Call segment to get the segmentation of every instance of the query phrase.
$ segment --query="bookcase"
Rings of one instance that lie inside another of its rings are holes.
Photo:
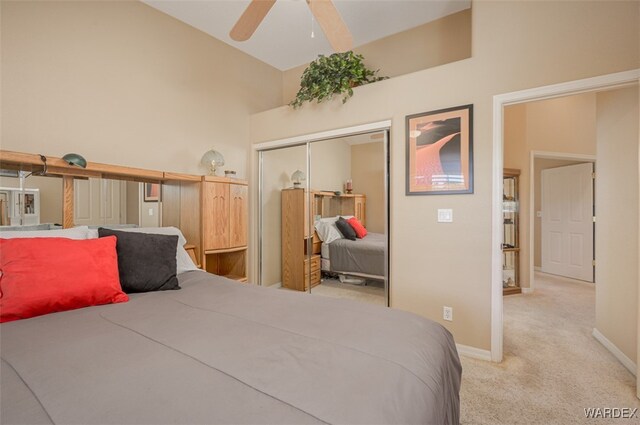
[[[503,206],[502,210],[503,222],[503,241],[502,245],[503,259],[503,270],[502,274],[503,288],[503,294],[506,295],[521,293],[520,280],[520,257],[519,234],[519,182],[520,170],[514,169],[504,169],[503,176]]]

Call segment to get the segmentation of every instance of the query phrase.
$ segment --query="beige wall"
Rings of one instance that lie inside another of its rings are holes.
[[[366,65],[371,69],[380,71],[379,75],[393,77],[471,57],[471,9],[467,9],[426,24],[414,28],[355,48],[355,52],[364,56]],[[283,99],[287,104],[294,98],[300,86],[300,78],[308,63],[283,72]]]
[[[61,178],[35,176],[30,176],[25,181],[25,188],[35,189],[39,189],[40,193],[40,223],[51,223],[62,224],[63,220],[63,186]],[[20,187],[18,178],[1,176],[0,179],[0,187]]]
[[[366,194],[366,227],[369,231],[377,233],[385,234],[385,180],[384,167],[385,163],[384,148],[384,142],[373,142],[375,143],[358,144],[351,146],[351,175],[353,182],[354,193]]]
[[[309,185],[313,190],[344,191],[344,183],[351,175],[351,150],[349,145],[342,139],[333,139],[331,140],[319,141],[310,144],[310,177]]]
[[[522,287],[530,287],[529,277],[530,263],[530,180],[531,176],[530,165],[530,156],[533,151],[596,155],[596,96],[593,92],[577,95],[516,105],[505,108],[504,167],[521,169],[520,181],[520,278]],[[535,218],[534,227],[534,238],[539,238],[541,218]]]
[[[2,100],[1,149],[60,156],[69,152],[81,153],[89,161],[126,165],[169,171],[204,173],[198,162],[204,152],[213,146],[226,157],[226,168],[237,169],[239,177],[246,177],[250,114],[281,105],[282,72],[140,2],[90,1],[23,2],[1,1],[1,68]]]
[[[639,2],[489,2],[474,2],[472,18],[473,54],[471,58],[356,88],[354,97],[342,106],[339,100],[319,105],[307,105],[297,110],[283,107],[253,115],[251,119],[251,139],[255,143],[389,119],[392,123],[390,152],[391,162],[391,263],[390,294],[392,307],[414,312],[440,322],[452,331],[458,343],[488,350],[490,346],[491,284],[492,135],[492,104],[494,95],[626,70],[639,68]],[[470,103],[474,104],[474,161],[475,193],[471,195],[405,197],[405,115]],[[454,223],[437,224],[437,208],[453,208]],[[454,322],[442,322],[442,305],[453,306]]]
[[[638,129],[639,110],[638,103],[638,88],[633,87],[619,90],[599,93],[597,97],[597,137],[598,143],[596,189],[596,282],[596,328],[635,363],[637,354],[638,274],[638,161],[639,134]]]
[[[541,202],[541,174],[542,170],[566,166],[584,163],[584,161],[576,161],[552,159],[540,158],[536,158],[534,162],[534,215],[535,219],[534,228],[534,267],[541,267],[542,250],[541,241],[541,231],[542,219],[535,214],[542,209]]]

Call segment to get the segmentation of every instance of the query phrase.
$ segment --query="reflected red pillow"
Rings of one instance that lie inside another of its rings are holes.
[[[363,238],[367,235],[367,231],[365,227],[362,224],[356,217],[353,217],[349,219],[348,218],[347,223],[353,228],[356,233],[357,238]]]
[[[124,302],[128,301],[128,296],[122,291],[119,280],[116,247],[116,236],[98,239],[74,240],[63,238],[38,238],[0,239],[0,323],[32,317],[50,313],[97,305]]]

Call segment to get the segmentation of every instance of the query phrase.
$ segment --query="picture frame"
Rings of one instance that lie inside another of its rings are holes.
[[[144,189],[143,202],[160,202],[160,194],[161,192],[160,187],[160,183],[144,183]]]
[[[473,105],[469,104],[406,116],[406,195],[473,194]]]

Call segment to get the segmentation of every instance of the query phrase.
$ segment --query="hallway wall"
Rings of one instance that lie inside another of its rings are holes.
[[[596,221],[596,328],[632,361],[637,362],[638,271],[638,220],[639,208],[638,155],[639,133],[638,122],[639,112],[637,87],[597,93],[597,134]]]

